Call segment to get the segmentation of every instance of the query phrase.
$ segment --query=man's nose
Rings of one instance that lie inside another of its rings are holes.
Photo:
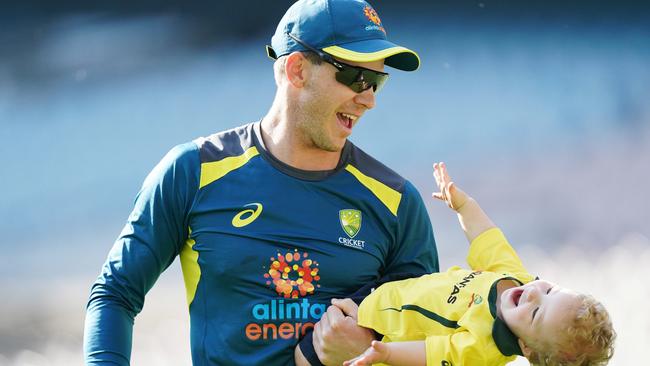
[[[355,103],[362,105],[367,109],[372,109],[375,105],[376,100],[375,99],[375,95],[372,87],[371,87],[362,92],[357,94],[354,99]]]

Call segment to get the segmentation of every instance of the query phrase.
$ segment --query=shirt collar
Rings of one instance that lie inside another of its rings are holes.
[[[522,284],[518,279],[511,277],[504,277],[494,282],[491,287],[488,299],[490,311],[495,320],[494,321],[492,331],[492,337],[497,347],[502,354],[506,356],[518,355],[523,357],[523,353],[518,343],[518,339],[503,320],[497,315],[496,303],[497,297],[497,283],[501,280],[510,279]]]

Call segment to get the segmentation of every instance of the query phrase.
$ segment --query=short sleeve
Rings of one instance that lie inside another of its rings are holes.
[[[535,278],[527,272],[515,251],[509,243],[500,229],[496,228],[492,228],[484,232],[474,239],[470,245],[467,261],[471,268],[475,270],[488,271],[497,273],[504,272],[514,275],[524,282],[530,282]]]

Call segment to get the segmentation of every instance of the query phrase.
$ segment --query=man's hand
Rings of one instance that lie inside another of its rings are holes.
[[[350,299],[332,299],[332,304],[323,315],[319,322],[315,324],[313,335],[313,343],[316,353],[323,364],[328,365],[342,365],[344,361],[354,358],[364,352],[370,345],[372,340],[374,340],[374,335],[372,331],[357,325],[357,318],[358,306]]]

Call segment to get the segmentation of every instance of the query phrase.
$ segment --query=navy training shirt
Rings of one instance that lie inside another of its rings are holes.
[[[133,320],[143,307],[145,295],[162,272],[180,255],[190,314],[192,365],[293,365],[293,352],[298,341],[323,315],[332,297],[343,298],[369,282],[392,273],[424,274],[438,271],[438,258],[430,220],[420,196],[412,184],[347,141],[338,166],[330,171],[302,171],[282,163],[266,151],[260,133],[260,123],[256,122],[178,146],[171,150],[147,177],[136,199],[134,209],[92,288],[87,308],[84,348],[86,365],[108,361],[120,365],[129,365]]]

